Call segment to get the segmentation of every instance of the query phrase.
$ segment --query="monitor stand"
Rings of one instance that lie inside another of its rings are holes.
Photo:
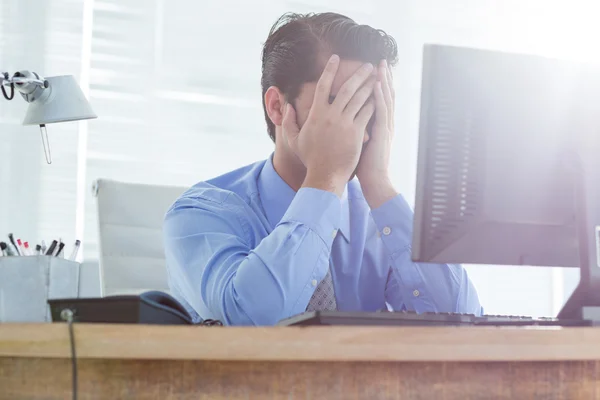
[[[594,325],[600,325],[600,192],[598,182],[592,182],[594,167],[587,164],[588,173],[584,173],[586,168],[576,168],[576,173],[574,174],[577,206],[577,222],[580,262],[580,283],[557,316],[558,319],[583,320],[593,321]]]
[[[592,321],[594,325],[600,325],[600,297],[598,294],[600,287],[587,284],[582,280],[556,317],[559,319],[568,320],[581,320]]]
[[[580,282],[557,316],[558,319],[583,320],[593,321],[595,325],[600,325],[600,264],[598,259],[600,248],[600,227],[595,226],[585,231],[586,239],[579,242],[580,260]]]

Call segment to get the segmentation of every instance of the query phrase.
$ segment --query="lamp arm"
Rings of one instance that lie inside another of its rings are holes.
[[[6,100],[12,100],[14,97],[14,84],[10,79],[9,73],[7,72],[1,72],[0,75],[0,90],[3,96]],[[7,93],[5,86],[10,87],[10,94]]]
[[[11,78],[9,72],[0,72],[0,84],[9,85],[12,83],[19,85],[32,84],[39,86],[46,87],[48,83],[45,79],[35,72],[25,71],[16,72]]]
[[[11,100],[14,96],[14,91],[15,89],[20,92],[25,101],[32,102],[43,94],[44,90],[48,88],[48,81],[35,72],[25,71],[20,71],[15,73],[12,77],[6,72],[0,74],[0,86],[4,95],[7,100]],[[9,96],[5,91],[4,86],[10,86],[11,90],[11,95]]]

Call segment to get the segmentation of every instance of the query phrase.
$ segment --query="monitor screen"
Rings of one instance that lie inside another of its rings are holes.
[[[576,213],[576,178],[581,172],[578,160],[579,151],[589,135],[598,135],[599,118],[600,76],[594,68],[580,64],[534,56],[438,45],[427,45],[424,50],[418,164],[412,258],[417,262],[528,265],[578,267],[579,261]]]

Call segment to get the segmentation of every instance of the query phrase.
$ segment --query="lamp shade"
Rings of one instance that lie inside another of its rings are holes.
[[[97,118],[97,117],[73,76],[68,75],[47,78],[48,86],[37,99],[33,99],[30,103],[24,120],[22,125],[37,125]]]

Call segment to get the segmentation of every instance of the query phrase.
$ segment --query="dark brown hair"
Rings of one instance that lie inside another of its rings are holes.
[[[333,54],[339,55],[341,59],[370,62],[376,65],[383,59],[387,60],[388,64],[393,65],[397,62],[397,46],[395,40],[383,31],[375,29],[367,25],[360,25],[348,17],[336,13],[302,14],[288,13],[279,18],[271,29],[262,51],[262,77],[261,81],[263,105],[269,136],[275,142],[275,127],[267,113],[264,97],[268,88],[274,86],[280,89],[286,97],[286,101],[293,101],[298,95],[302,84],[317,81],[321,74],[327,59]]]

